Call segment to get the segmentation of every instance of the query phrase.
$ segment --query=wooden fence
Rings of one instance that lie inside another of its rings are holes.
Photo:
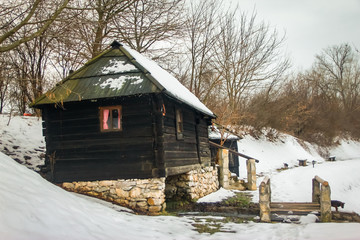
[[[312,181],[312,203],[316,203],[320,204],[320,222],[331,222],[332,217],[331,208],[331,196],[330,198],[331,192],[330,187],[328,182],[324,180],[317,176],[315,176]],[[259,197],[260,219],[263,222],[271,222],[271,192],[270,179],[267,175],[261,183],[259,189]]]

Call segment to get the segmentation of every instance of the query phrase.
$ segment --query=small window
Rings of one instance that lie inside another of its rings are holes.
[[[176,110],[176,129],[177,139],[180,140],[178,139],[183,139],[184,135],[183,137],[183,115],[181,110],[177,109]]]
[[[118,131],[122,130],[122,126],[121,120],[122,114],[121,110],[121,106],[112,106],[110,107],[100,107],[100,121],[101,131]]]

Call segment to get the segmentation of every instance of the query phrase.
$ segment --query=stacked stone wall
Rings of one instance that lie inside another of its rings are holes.
[[[156,215],[165,210],[166,206],[165,199],[183,199],[192,200],[200,198],[218,190],[219,188],[218,172],[217,168],[211,167],[203,167],[180,175],[167,177],[165,182],[165,178],[139,179],[130,179],[126,180],[122,179],[116,180],[92,181],[72,182],[66,182],[59,185],[66,190],[79,193],[109,201],[134,210],[137,212],[150,215]]]
[[[198,199],[218,190],[219,188],[218,172],[217,168],[211,167],[207,167],[203,168],[200,168],[181,175],[171,176],[166,178],[166,183],[165,194],[167,199],[172,199],[177,200],[182,199],[191,200]]]
[[[112,202],[116,203],[122,206],[128,207],[138,212],[145,213],[145,214],[154,215],[166,209],[165,196],[165,178],[155,178],[151,179],[141,179],[117,180],[73,182],[67,182],[60,185],[66,190],[92,196]]]

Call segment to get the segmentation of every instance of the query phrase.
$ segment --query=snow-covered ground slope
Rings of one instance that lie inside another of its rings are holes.
[[[42,135],[42,123],[41,118],[24,116],[11,116],[7,114],[0,114],[0,151],[10,156],[15,160],[20,163],[25,165],[30,168],[37,171],[39,170],[38,166],[44,164],[45,143],[44,139]]]
[[[360,142],[351,140],[345,140],[343,139],[339,141],[339,145],[329,150],[331,156],[335,156],[337,160],[360,160]]]
[[[160,216],[156,217],[140,216],[125,212],[105,204],[67,192],[41,178],[37,173],[18,163],[0,152],[0,239],[14,240],[23,239],[119,239],[277,239],[359,239],[360,233],[360,223],[348,223],[344,224],[336,223],[313,223],[312,215],[303,220],[301,224],[266,224],[250,222],[245,224],[225,223],[223,227],[228,231],[211,234],[201,234],[195,231],[192,225],[196,221],[189,217],[181,217]],[[329,181],[332,191],[332,196],[345,202],[345,210],[356,210],[360,208],[358,204],[360,184],[358,171],[360,166],[358,160],[348,160],[332,162],[325,162],[317,155],[311,151],[307,153],[289,137],[284,143],[270,143],[263,140],[257,141],[249,139],[245,147],[245,140],[240,142],[240,150],[260,160],[258,167],[263,173],[271,175],[274,200],[288,201],[292,200],[307,201],[311,198],[311,179],[315,174]],[[7,127],[7,117],[0,116],[0,150],[4,151],[4,146],[18,155],[10,155],[24,160],[23,155],[34,153],[26,166],[34,166],[42,160],[35,160],[38,153],[32,149],[43,146],[41,134],[41,122],[37,118],[25,117],[14,117]],[[339,147],[330,153],[341,159],[348,159],[358,155],[360,144],[356,142],[343,142]],[[295,167],[297,158],[305,158],[309,160],[318,156],[318,165],[305,167]],[[214,194],[214,198],[208,197],[207,202],[222,198],[218,195],[229,196],[233,193],[222,190]],[[281,166],[287,161],[292,169],[280,172],[273,170]],[[12,146],[20,146],[16,148],[9,149]]]
[[[259,163],[256,164],[257,172],[258,174],[271,172],[283,167],[286,162],[290,168],[298,164],[298,159],[310,161],[310,162],[314,160],[318,162],[323,162],[324,160],[317,151],[314,146],[306,142],[301,141],[289,135],[281,134],[276,141],[269,141],[262,135],[258,140],[249,135],[247,135],[242,139],[238,141],[238,149],[240,153],[243,153],[259,160]],[[246,168],[240,167],[240,176],[246,176]],[[245,160],[241,159],[240,165],[245,165]]]
[[[128,213],[118,212],[101,204],[90,201],[68,192],[46,181],[36,173],[23,166],[1,153],[0,154],[0,233],[1,239],[69,239],[67,240],[77,239],[168,239],[168,236],[174,236],[174,239],[187,239],[192,235],[191,226],[186,220],[173,217],[153,217],[139,216]],[[182,229],[190,229],[185,233]]]
[[[335,156],[337,160],[360,160],[360,142],[351,140],[340,140],[338,145],[332,148],[322,149],[315,145],[312,145],[307,142],[302,141],[292,136],[284,134],[280,134],[279,137],[276,141],[269,141],[263,136],[259,139],[255,139],[249,135],[247,135],[242,139],[238,141],[238,151],[259,160],[259,163],[256,164],[257,172],[259,175],[273,172],[277,169],[284,167],[284,163],[288,163],[289,169],[299,165],[298,160],[307,160],[308,165],[311,165],[313,160],[315,160],[317,164],[323,163],[326,159],[322,156],[320,156],[319,151],[320,151],[327,156]],[[246,177],[246,170],[245,165],[246,159],[240,159],[240,177]]]
[[[159,217],[140,216],[124,212],[120,212],[103,205],[67,192],[43,179],[36,173],[17,163],[0,152],[0,233],[1,239],[11,240],[16,239],[33,239],[40,240],[51,239],[55,240],[60,239],[78,240],[105,239],[216,239],[295,239],[357,239],[360,234],[360,224],[351,223],[345,224],[339,224],[333,223],[323,224],[304,221],[302,224],[265,224],[252,222],[245,224],[226,223],[224,227],[229,233],[219,232],[212,235],[197,233],[192,225],[193,219],[182,217],[159,216]]]

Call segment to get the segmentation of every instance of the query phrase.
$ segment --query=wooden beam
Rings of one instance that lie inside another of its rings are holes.
[[[202,167],[201,166],[200,164],[193,164],[191,165],[180,166],[172,167],[167,167],[165,168],[166,176],[171,176],[180,174],[188,172]]]
[[[243,136],[238,135],[235,131],[223,126],[223,125],[217,123],[213,123],[218,126],[219,126],[224,129],[229,133],[239,138],[239,139],[243,139]]]
[[[246,159],[254,159],[257,164],[260,161],[254,158],[238,152],[229,148],[223,146],[218,144],[211,141],[209,141],[210,145],[211,145],[217,148],[226,149],[230,152],[238,156],[242,157]]]
[[[314,178],[320,183],[325,186],[328,186],[329,184],[329,183],[318,176],[316,175]]]
[[[265,184],[266,185],[270,179],[270,177],[268,175],[266,176],[265,177],[262,181],[261,184]]]

